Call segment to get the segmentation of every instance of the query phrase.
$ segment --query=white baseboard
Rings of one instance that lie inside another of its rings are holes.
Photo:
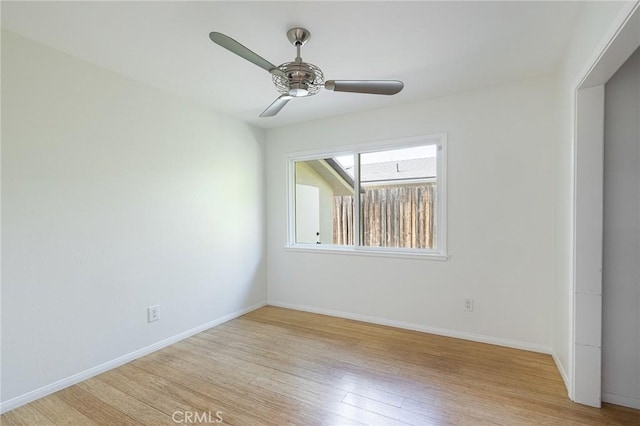
[[[545,346],[519,341],[465,332],[421,325],[416,324],[357,314],[303,305],[292,304],[273,300],[268,300],[267,305],[332,316],[388,326],[456,338],[524,350],[548,354],[552,353],[551,348]]]
[[[571,388],[569,380],[569,377],[567,373],[555,352],[556,351],[552,351],[551,355],[562,378],[566,388],[569,399],[573,400],[571,393]]]
[[[265,301],[228,314],[158,342],[117,358],[42,387],[0,403],[0,414],[7,412],[23,405],[41,398],[102,373],[122,365],[194,335],[262,307],[266,305]]]
[[[609,392],[602,392],[602,401],[613,404],[632,408],[636,409],[640,409],[640,398],[621,395]]]

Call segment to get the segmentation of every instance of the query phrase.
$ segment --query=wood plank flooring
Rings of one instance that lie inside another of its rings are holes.
[[[596,410],[568,401],[563,383],[550,356],[546,355],[273,307],[264,307],[137,360],[2,415],[2,425],[164,425],[187,424],[266,425],[567,425],[640,425],[640,411],[611,405]]]

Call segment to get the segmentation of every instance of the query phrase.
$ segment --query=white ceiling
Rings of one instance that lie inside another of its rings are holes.
[[[2,1],[2,27],[152,86],[189,98],[264,128],[268,128],[340,114],[367,110],[552,73],[559,64],[584,2],[239,2],[10,2]],[[405,82],[405,89],[398,95],[388,96],[322,92],[313,97],[292,100],[275,118],[258,118],[258,114],[278,96],[269,73],[214,44],[207,38],[210,31],[226,33],[276,65],[293,60],[296,51],[286,38],[286,31],[292,26],[304,26],[313,35],[302,51],[303,59],[321,67],[327,79],[398,79]]]

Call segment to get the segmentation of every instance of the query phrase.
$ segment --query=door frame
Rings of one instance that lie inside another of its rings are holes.
[[[640,45],[640,1],[624,6],[622,23],[592,61],[580,80],[574,86],[573,127],[573,184],[572,293],[570,310],[572,341],[571,352],[569,397],[576,402],[597,407],[601,407],[601,384],[602,272],[603,172],[604,150],[604,85]]]

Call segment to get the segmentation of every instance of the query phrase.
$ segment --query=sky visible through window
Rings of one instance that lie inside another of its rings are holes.
[[[361,164],[372,164],[415,159],[437,157],[436,145],[429,145],[427,146],[422,146],[400,149],[375,152],[362,154],[361,157]],[[335,159],[343,168],[347,173],[353,177],[354,155],[337,156]]]

